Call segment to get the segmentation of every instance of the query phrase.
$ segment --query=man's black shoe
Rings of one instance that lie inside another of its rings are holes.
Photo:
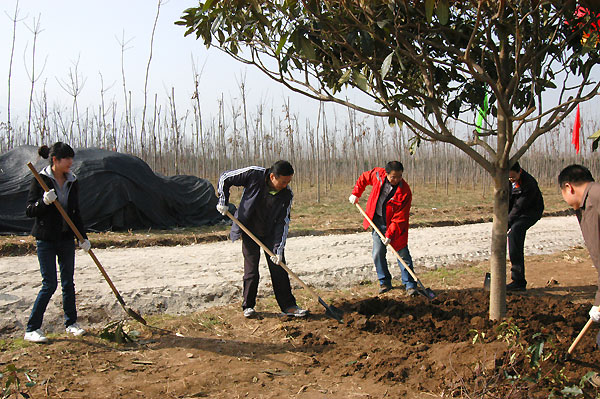
[[[391,290],[392,288],[392,286],[385,285],[381,285],[380,287],[379,294],[382,294],[387,292]]]
[[[522,284],[518,284],[513,281],[505,287],[507,292],[511,292],[526,291],[526,286]]]

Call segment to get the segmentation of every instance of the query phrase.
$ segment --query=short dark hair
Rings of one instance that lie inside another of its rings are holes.
[[[565,184],[568,183],[574,185],[578,185],[589,182],[593,182],[594,179],[589,169],[582,165],[573,164],[566,167],[562,170],[558,176],[558,183],[561,189],[564,188]]]
[[[512,171],[517,172],[517,173],[521,171],[521,167],[518,161],[512,166],[511,166],[509,170]]]
[[[61,142],[57,142],[49,148],[46,144],[38,148],[38,153],[42,158],[46,159],[50,158],[50,164],[52,164],[52,158],[55,157],[59,160],[66,158],[74,158],[75,154],[73,149],[68,144]]]
[[[393,171],[399,172],[403,172],[404,168],[402,163],[398,161],[389,161],[385,166],[385,170],[387,174],[391,173]]]
[[[290,162],[289,162],[285,160],[278,160],[271,166],[270,171],[275,177],[286,176],[291,176],[294,174],[294,170]]]

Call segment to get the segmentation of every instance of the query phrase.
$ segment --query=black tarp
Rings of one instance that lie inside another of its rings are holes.
[[[167,177],[154,173],[146,163],[135,156],[99,149],[76,149],[72,171],[76,174],[80,184],[80,207],[84,223],[87,229],[93,231],[121,230],[149,228],[167,228],[213,224],[222,220],[222,216],[215,209],[217,200],[213,186],[209,181],[194,176],[182,175]],[[49,164],[48,160],[39,158],[36,146],[23,146],[0,155],[0,233],[19,233],[30,232],[34,220],[27,217],[24,212],[29,188],[33,177],[26,163],[33,162],[39,171]]]

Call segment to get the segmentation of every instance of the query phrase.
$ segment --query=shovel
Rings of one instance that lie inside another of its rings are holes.
[[[290,270],[284,262],[280,260],[279,265],[281,267],[298,282],[305,289],[326,309],[326,315],[336,320],[341,323],[343,322],[342,318],[343,312],[332,305],[329,305],[321,298],[306,284],[294,273]],[[234,216],[227,210],[226,215],[234,222],[257,244],[270,256],[275,256],[273,252],[265,245]]]
[[[424,286],[420,280],[416,275],[412,269],[408,267],[408,266],[395,249],[390,245],[389,246],[398,260],[400,261],[406,270],[410,273],[413,278],[417,283],[419,287],[418,292],[426,297],[431,300],[435,298],[436,294],[429,288],[424,287]],[[356,207],[370,224],[380,237],[382,241],[386,238],[380,230],[368,216],[362,208],[357,202]]]
[[[116,297],[116,298],[127,314],[135,320],[147,326],[146,320],[138,313],[126,306],[125,302],[112,282],[108,275],[91,249],[87,252],[91,257],[112,290]],[[54,204],[74,233],[79,241],[80,243],[85,240],[66,212],[58,200],[54,200]],[[46,193],[49,189],[31,162],[30,161],[27,165],[42,188]]]

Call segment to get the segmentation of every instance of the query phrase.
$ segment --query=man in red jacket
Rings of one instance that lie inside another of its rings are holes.
[[[368,198],[366,212],[369,217],[385,236],[385,241],[381,240],[376,231],[373,231],[373,249],[372,253],[375,266],[380,285],[380,293],[384,293],[392,289],[392,279],[388,268],[386,256],[387,251],[386,247],[389,243],[412,270],[413,268],[412,259],[408,247],[409,214],[412,198],[412,194],[409,186],[406,181],[402,178],[404,169],[402,163],[398,161],[391,161],[386,164],[385,168],[377,167],[364,173],[359,177],[349,198],[350,203],[355,204],[361,196],[365,189],[369,185],[373,186],[371,193]],[[408,294],[412,296],[417,295],[416,282],[402,264],[398,261],[401,271],[401,278]],[[365,218],[364,223],[365,230],[369,227],[369,223]]]

